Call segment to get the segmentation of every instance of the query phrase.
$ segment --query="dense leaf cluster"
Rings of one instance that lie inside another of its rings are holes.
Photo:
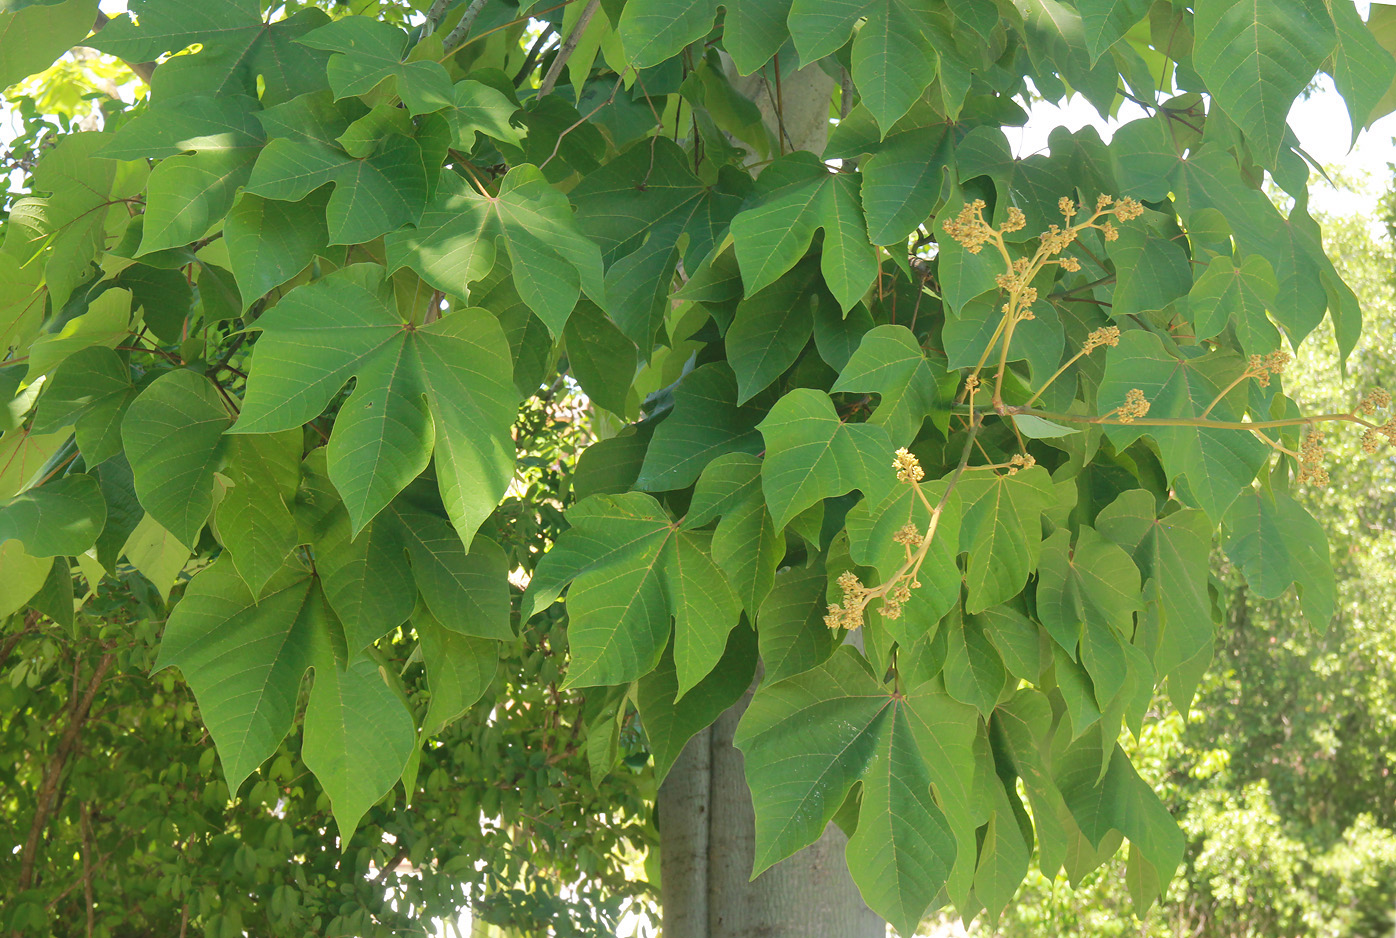
[[[1034,844],[1043,870],[1081,877],[1129,841],[1128,882],[1140,909],[1159,895],[1183,857],[1184,837],[1116,740],[1140,731],[1157,686],[1185,708],[1211,658],[1218,601],[1206,560],[1217,538],[1256,595],[1274,599],[1295,588],[1308,621],[1323,629],[1335,607],[1325,534],[1292,493],[1296,478],[1321,479],[1325,431],[1396,439],[1386,396],[1318,415],[1285,395],[1277,372],[1327,315],[1345,359],[1361,334],[1361,314],[1307,211],[1308,164],[1283,119],[1318,69],[1333,75],[1358,129],[1383,109],[1396,61],[1348,1],[745,0],[432,3],[427,22],[246,0],[140,1],[95,34],[33,25],[92,17],[91,0],[6,7],[7,28],[39,39],[0,64],[0,80],[22,78],[79,40],[149,73],[150,99],[92,131],[62,135],[33,167],[0,242],[0,384],[9,403],[0,448],[0,608],[15,629],[38,613],[60,621],[133,567],[170,606],[155,667],[177,667],[194,692],[232,792],[280,749],[293,727],[344,839],[401,778],[411,790],[427,743],[479,699],[497,663],[538,638],[527,623],[566,614],[566,690],[587,689],[586,754],[598,776],[615,767],[633,700],[661,777],[687,740],[763,676],[738,734],[757,814],[756,873],[812,843],[836,815],[850,830],[848,866],[869,904],[906,934],[933,905],[997,917],[1022,882]],[[507,543],[508,504],[530,471],[518,457],[520,402],[575,382],[607,435],[577,465],[566,529],[546,545]],[[1015,157],[1009,135],[1032,98],[1082,94],[1105,116],[1127,99],[1145,110],[1104,142],[1095,130],[1053,132],[1047,152]],[[391,654],[404,641],[426,668],[427,707],[406,694]],[[862,651],[840,642],[825,620],[863,629]],[[1282,212],[1258,186],[1267,173],[1292,201]]]

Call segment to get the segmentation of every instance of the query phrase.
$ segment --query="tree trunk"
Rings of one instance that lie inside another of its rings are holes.
[[[851,879],[843,856],[847,837],[832,823],[818,842],[749,881],[754,859],[754,814],[740,752],[732,745],[735,729],[752,696],[752,689],[714,724],[691,739],[661,787],[658,797],[664,938],[886,938],[886,924],[866,906]],[[768,80],[775,66],[744,78],[732,77],[739,92],[754,100],[779,143],[778,153],[801,149],[822,153],[829,129],[828,112],[834,81],[815,64],[795,72],[786,66],[778,83]]]
[[[818,842],[749,881],[754,858],[754,814],[743,772],[743,756],[731,743],[737,724],[751,698],[749,694],[691,740],[665,780],[658,797],[664,938],[886,938],[886,924],[866,907],[849,875],[844,858],[845,835],[832,823]]]

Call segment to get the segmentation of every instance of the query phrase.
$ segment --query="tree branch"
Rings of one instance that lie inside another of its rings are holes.
[[[56,797],[62,772],[73,752],[97,691],[115,659],[115,655],[109,651],[101,658],[80,700],[75,697],[70,713],[70,718],[55,754],[46,768],[37,797],[34,816],[23,851],[18,885],[21,892],[32,887],[34,871],[41,838]]]
[[[600,0],[589,0],[574,27],[563,42],[545,77],[540,85],[537,97],[541,98],[552,92],[563,68],[571,57],[599,6]]]
[[[463,43],[475,21],[485,5],[486,0],[472,0],[457,24],[446,37],[443,43],[444,50],[449,53]]]

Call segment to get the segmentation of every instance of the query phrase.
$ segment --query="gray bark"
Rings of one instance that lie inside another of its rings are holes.
[[[751,697],[750,692],[711,727],[692,739],[662,785],[658,798],[664,938],[885,938],[887,925],[866,906],[849,876],[844,857],[845,835],[831,824],[818,842],[749,881],[754,859],[754,812],[743,772],[743,755],[732,745],[733,733]]]

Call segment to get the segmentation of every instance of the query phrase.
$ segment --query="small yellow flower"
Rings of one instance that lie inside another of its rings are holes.
[[[894,461],[893,466],[897,473],[898,480],[909,484],[919,482],[923,479],[925,474],[916,457],[904,447],[897,450]]]

